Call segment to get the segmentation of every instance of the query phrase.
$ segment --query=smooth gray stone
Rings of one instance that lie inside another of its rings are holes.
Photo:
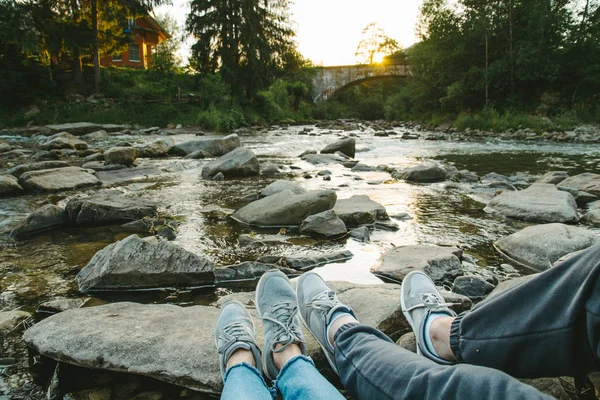
[[[0,196],[13,195],[19,194],[23,193],[23,188],[19,184],[18,179],[11,175],[0,175]]]
[[[433,163],[427,163],[403,169],[400,171],[394,171],[391,176],[395,179],[402,179],[411,182],[423,183],[436,182],[440,182],[446,180],[446,170],[438,165]]]
[[[45,126],[53,133],[61,132],[65,131],[73,135],[79,136],[82,135],[97,131],[101,129],[110,130],[101,125],[87,122],[80,122],[76,123],[70,123],[54,125],[49,125]]]
[[[193,152],[185,156],[184,159],[198,159],[213,158],[214,156],[207,152],[203,150],[199,150],[194,152]]]
[[[321,154],[333,154],[337,152],[340,152],[347,156],[351,158],[355,158],[356,148],[356,142],[354,138],[344,138],[326,146],[326,147],[321,150]]]
[[[566,192],[560,191],[553,185],[549,184],[534,184],[522,191],[510,192],[504,192],[492,199],[485,208],[484,211],[488,213],[499,213],[505,216],[526,221],[551,222],[579,222],[579,217],[576,202],[571,194]]]
[[[133,165],[138,156],[137,149],[133,147],[113,147],[104,152],[104,159],[106,164],[117,164],[124,165],[128,166]]]
[[[142,146],[137,147],[138,156],[142,158],[154,158],[167,157],[169,153],[174,146],[175,142],[173,138],[160,138]]]
[[[333,263],[338,263],[346,261],[352,258],[353,254],[347,250],[323,254],[295,256],[263,256],[258,258],[257,261],[270,264],[276,264],[282,267],[290,268],[302,271],[307,271],[315,268],[321,266]]]
[[[103,194],[88,198],[73,198],[67,203],[66,210],[68,219],[78,224],[93,224],[132,220],[155,215],[157,211],[157,205],[153,202],[140,198],[128,198],[121,195],[108,195]]]
[[[4,336],[16,329],[19,324],[31,315],[27,312],[19,310],[15,310],[13,311],[0,311],[0,334]]]
[[[48,204],[31,213],[19,223],[19,225],[13,229],[10,235],[13,237],[21,237],[58,226],[64,225],[67,221],[65,209],[52,204]]]
[[[133,168],[126,168],[117,170],[97,172],[96,176],[102,183],[109,184],[114,184],[137,180],[142,180],[162,173],[163,172],[155,167],[135,167]]]
[[[346,161],[346,159],[337,155],[333,154],[307,154],[301,157],[302,159],[315,165],[324,165],[329,164],[342,163]]]
[[[298,195],[288,190],[276,194],[253,202],[236,211],[232,216],[237,221],[250,225],[279,227],[294,226],[298,226],[309,216],[331,209],[335,203],[337,196],[334,191],[329,190],[313,191]]]
[[[379,258],[374,266],[370,269],[375,275],[390,279],[400,283],[408,273],[417,270],[426,273],[434,282],[438,282],[448,279],[453,279],[462,274],[462,266],[461,262],[462,250],[451,247],[443,247],[428,245],[412,245],[395,247],[387,251]]]
[[[464,295],[474,300],[481,300],[489,293],[493,290],[495,286],[487,281],[483,278],[479,276],[473,275],[467,276],[461,276],[457,277],[454,281],[453,287],[453,291],[458,294]]]
[[[18,178],[25,172],[41,170],[59,168],[69,167],[71,165],[66,162],[62,161],[45,161],[29,164],[25,164],[16,166],[6,171],[6,173]]]
[[[241,146],[240,140],[237,134],[232,134],[222,138],[218,138],[195,140],[188,141],[177,144],[172,148],[171,152],[176,155],[182,155],[184,156],[201,150],[215,157],[218,157],[226,154]]]
[[[88,144],[84,141],[77,138],[77,137],[66,132],[62,132],[51,136],[47,138],[40,144],[40,148],[44,150],[72,149],[82,150],[88,148]]]
[[[590,211],[583,216],[582,218],[582,222],[588,225],[595,227],[600,227],[600,209],[595,209],[591,211]]]
[[[111,171],[118,170],[126,168],[126,166],[121,164],[106,164],[102,161],[92,161],[86,163],[82,165],[82,168],[86,169],[90,169],[98,172],[107,171]]]
[[[569,177],[568,173],[564,171],[550,171],[545,174],[536,180],[536,183],[557,184],[563,181]]]
[[[29,190],[50,192],[77,189],[93,186],[97,186],[101,185],[100,180],[93,175],[89,173],[84,169],[77,167],[66,167],[64,168],[57,168],[42,170],[32,171],[24,173],[19,177],[19,182],[24,189]]]
[[[168,287],[197,287],[214,284],[214,263],[205,257],[194,254],[168,241],[157,241],[154,237],[149,240],[142,240],[136,235],[132,235],[124,239],[112,244],[97,252],[88,263],[77,275],[76,279],[82,292],[142,289],[152,289]]]
[[[531,226],[506,237],[501,238],[495,243],[495,247],[509,260],[516,264],[531,268],[537,271],[542,271],[547,269],[563,256],[570,253],[587,248],[600,241],[600,237],[593,232],[586,229],[557,223]]]
[[[363,242],[370,242],[370,233],[369,229],[365,226],[364,226],[354,229],[349,232],[349,236],[358,241]]]
[[[260,171],[260,164],[254,153],[248,149],[239,147],[234,150],[224,155],[217,159],[206,164],[203,168],[201,173],[203,178],[211,178],[221,172],[225,177],[241,177],[258,175]]]
[[[598,196],[600,196],[600,174],[587,173],[583,173],[568,178],[559,183],[561,184],[559,185],[572,188]]]
[[[82,136],[82,139],[87,140],[95,141],[106,140],[110,137],[107,132],[106,130],[100,130]]]
[[[281,192],[285,190],[289,190],[296,194],[303,194],[308,192],[297,183],[293,181],[285,180],[277,180],[264,188],[260,194],[260,197],[267,197]]]
[[[328,210],[321,213],[315,214],[308,217],[303,221],[300,227],[300,232],[304,234],[328,237],[335,237],[343,235],[347,232],[344,222],[331,210]]]
[[[385,208],[380,204],[372,200],[366,195],[355,195],[347,199],[338,199],[333,210],[344,222],[347,228],[357,227],[364,224],[371,224],[377,221],[390,220]]]
[[[261,276],[266,272],[273,269],[278,269],[285,273],[288,277],[300,276],[300,272],[289,268],[284,268],[274,264],[269,264],[265,263],[249,261],[221,268],[217,268],[214,270],[215,276],[215,282],[217,286],[223,286],[248,289],[254,289]]]

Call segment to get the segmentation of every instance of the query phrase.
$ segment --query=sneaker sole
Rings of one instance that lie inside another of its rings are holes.
[[[422,355],[420,347],[420,341],[412,318],[409,313],[405,311],[407,308],[404,301],[405,295],[405,285],[402,283],[401,288],[400,303],[403,314],[409,323],[415,335],[416,346],[417,354]],[[406,275],[402,282],[403,283],[409,279],[411,275],[422,274],[420,271],[413,271]]]
[[[338,371],[335,365],[335,360],[331,359],[328,349],[318,340],[317,340],[325,356],[333,370],[337,375],[339,375]],[[313,331],[312,331],[307,323],[304,318],[301,312],[299,312],[300,319],[304,327],[310,332],[312,336],[316,339],[317,337]],[[299,277],[297,284],[297,288],[300,287],[303,280],[308,274],[317,275],[321,279],[322,279],[318,274],[314,273],[306,273]],[[300,301],[298,297],[298,290],[296,290],[296,298],[299,308],[300,306]]]

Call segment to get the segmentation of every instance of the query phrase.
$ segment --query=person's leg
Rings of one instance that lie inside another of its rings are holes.
[[[301,324],[298,315],[298,307],[294,290],[285,274],[278,270],[272,270],[263,274],[257,286],[255,303],[257,311],[263,322],[265,342],[262,362],[265,367],[265,374],[275,381],[274,385],[281,393],[284,399],[307,400],[345,399],[340,392],[319,373],[312,361],[306,354]]]
[[[274,397],[268,389],[260,371],[262,368],[260,352],[255,342],[254,324],[244,305],[236,301],[231,301],[224,305],[219,315],[215,329],[215,335],[221,373],[224,381],[224,386],[221,399],[270,400]]]
[[[593,370],[600,370],[600,245],[596,245],[552,267],[530,280],[480,304],[471,311],[458,317],[452,322],[449,340],[453,354],[459,362],[491,367],[521,378],[583,375]]]
[[[320,344],[332,366],[338,373],[344,386],[352,396],[361,399],[447,398],[533,399],[549,398],[534,389],[501,372],[485,368],[465,365],[453,366],[443,366],[402,348],[397,345],[381,332],[371,327],[359,325],[350,308],[340,303],[335,294],[316,273],[305,273],[298,281],[297,292],[302,320]]]

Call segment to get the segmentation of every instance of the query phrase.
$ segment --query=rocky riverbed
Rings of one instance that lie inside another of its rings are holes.
[[[600,241],[600,152],[595,127],[553,135],[468,133],[431,131],[410,125],[341,121],[319,125],[240,130],[231,135],[215,135],[190,128],[166,129],[80,123],[0,131],[0,326],[2,340],[0,398],[22,398],[121,399],[202,398],[220,393],[221,385],[212,335],[219,304],[234,296],[253,309],[251,289],[266,269],[279,268],[292,277],[312,268],[331,281],[364,322],[378,327],[403,345],[410,346],[409,328],[399,312],[398,285],[411,269],[425,269],[463,311],[513,280],[547,269],[561,257]],[[531,382],[560,398],[568,395],[564,380]],[[311,342],[308,350],[324,373],[334,380],[317,345]]]

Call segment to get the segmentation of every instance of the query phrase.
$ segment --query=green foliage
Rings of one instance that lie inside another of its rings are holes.
[[[195,122],[196,124],[204,129],[219,132],[228,132],[243,125],[244,125],[244,116],[242,110],[238,108],[226,109],[217,109],[212,107],[207,110],[201,111],[198,115]]]
[[[306,120],[308,116],[307,112],[311,101],[311,93],[308,86],[303,82],[296,81],[292,82],[281,80],[277,80],[267,89],[259,92],[256,97],[256,102],[258,110],[267,120],[274,121],[280,121],[288,119],[302,120]]]
[[[454,126],[459,130],[464,130],[468,128],[496,132],[504,132],[509,130],[513,130],[528,128],[540,133],[546,131],[562,131],[573,128],[578,122],[576,116],[572,113],[565,113],[555,118],[550,118],[542,116],[536,116],[519,112],[508,112],[501,114],[496,109],[490,108],[486,108],[480,112],[473,114],[461,114],[457,119]]]

